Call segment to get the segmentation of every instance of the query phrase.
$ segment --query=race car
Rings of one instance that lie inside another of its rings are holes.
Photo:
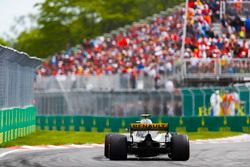
[[[148,114],[142,114],[143,119],[135,123],[130,124],[128,131],[130,132],[127,134],[107,134],[105,137],[105,144],[104,153],[105,157],[111,160],[126,160],[128,153],[140,158],[143,157],[152,157],[157,156],[161,154],[167,154],[170,159],[175,160],[181,161],[185,161],[189,159],[190,153],[189,141],[187,135],[183,135],[171,132],[169,132],[169,127],[168,123],[154,123],[149,119],[150,115]]]

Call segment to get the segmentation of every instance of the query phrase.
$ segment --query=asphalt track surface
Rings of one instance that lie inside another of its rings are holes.
[[[169,166],[173,167],[178,166],[187,166],[194,167],[209,166],[218,167],[225,166],[240,167],[244,166],[249,167],[250,165],[250,142],[244,142],[242,143],[213,143],[199,144],[191,143],[190,147],[191,149],[191,156],[189,160],[184,162],[178,161],[172,161],[165,155],[153,158],[147,158],[139,159],[134,156],[128,156],[128,160],[124,161],[111,161],[107,159],[103,156],[103,148],[78,148],[70,149],[50,150],[28,151],[16,152],[5,156],[0,159],[0,166],[9,167],[72,167],[70,166],[79,167],[130,167],[139,166],[148,167]]]

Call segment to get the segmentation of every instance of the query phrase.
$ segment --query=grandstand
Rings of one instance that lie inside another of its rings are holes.
[[[170,10],[164,11],[153,16],[111,32],[102,36],[87,41],[80,44],[75,47],[68,47],[63,51],[56,53],[49,58],[37,72],[38,75],[43,77],[52,76],[81,76],[86,77],[113,76],[118,74],[120,78],[128,78],[130,86],[124,87],[137,88],[141,82],[135,82],[141,79],[144,84],[143,88],[146,88],[146,82],[151,80],[151,87],[158,88],[163,88],[166,80],[170,80],[178,82],[182,85],[190,86],[203,83],[203,85],[211,83],[219,85],[228,85],[235,82],[244,82],[249,79],[250,75],[249,49],[247,24],[243,17],[246,16],[248,10],[244,9],[244,13],[232,13],[232,6],[228,7],[231,1],[222,1],[221,5],[218,1],[212,0],[202,1],[188,1],[186,26],[184,19],[185,7],[181,5]],[[185,25],[187,30],[185,34],[185,40],[182,40],[183,36],[183,32]],[[181,50],[184,41],[185,51]],[[227,5],[227,11],[222,9]]]
[[[170,11],[163,12],[159,15],[155,15],[151,18],[147,18],[146,20],[139,23],[135,23],[131,26],[127,26],[109,34],[105,34],[106,37],[98,37],[82,44],[76,48],[69,48],[64,53],[53,55],[49,61],[45,62],[43,67],[38,71],[38,75],[45,76],[53,75],[54,76],[62,75],[93,76],[113,75],[117,74],[122,75],[129,75],[129,77],[135,80],[141,76],[138,75],[146,75],[153,79],[162,74],[172,74],[174,71],[175,61],[180,57],[178,51],[180,50],[182,33],[184,8],[174,8],[174,12],[169,15]],[[133,88],[137,86],[130,86]],[[150,22],[146,22],[147,19]]]

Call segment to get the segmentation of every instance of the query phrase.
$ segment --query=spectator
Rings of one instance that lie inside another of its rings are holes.
[[[234,92],[230,93],[230,104],[229,108],[230,112],[230,115],[237,115],[235,114],[240,112],[236,112],[236,108],[239,109],[240,105],[240,100],[239,95],[236,91],[232,91]]]
[[[220,114],[220,105],[222,101],[222,100],[219,94],[219,90],[216,90],[215,93],[214,92],[210,98],[210,102],[212,109],[211,113],[212,111],[212,114],[210,115],[215,116],[219,116]]]
[[[136,69],[135,70],[135,66],[133,70],[132,68],[131,77],[130,75],[131,88],[134,89],[136,88],[137,72]]]
[[[161,77],[159,73],[157,73],[154,79],[155,81],[155,89],[159,89],[160,87],[161,81]]]
[[[248,39],[249,37],[250,39],[250,18],[248,17],[245,22],[246,35]]]
[[[175,89],[173,81],[169,80],[166,80],[165,85],[165,89],[169,92],[174,92]]]

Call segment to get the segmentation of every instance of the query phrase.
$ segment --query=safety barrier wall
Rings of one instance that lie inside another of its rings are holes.
[[[140,120],[140,117],[110,117],[88,116],[37,116],[36,123],[38,129],[45,130],[72,131],[85,131],[89,132],[93,131],[102,132],[125,132],[125,128],[129,128],[130,123]],[[152,117],[152,122],[165,122],[169,123],[169,131],[186,131],[190,132],[203,131],[227,131],[250,132],[250,116],[243,116],[211,117],[206,116],[200,117],[168,117],[164,116],[162,117]]]
[[[3,143],[10,141],[19,137],[22,137],[27,135],[33,132],[35,132],[36,128],[36,108],[33,106],[27,106],[29,107],[22,108],[18,108],[4,109],[0,110],[0,144]]]

